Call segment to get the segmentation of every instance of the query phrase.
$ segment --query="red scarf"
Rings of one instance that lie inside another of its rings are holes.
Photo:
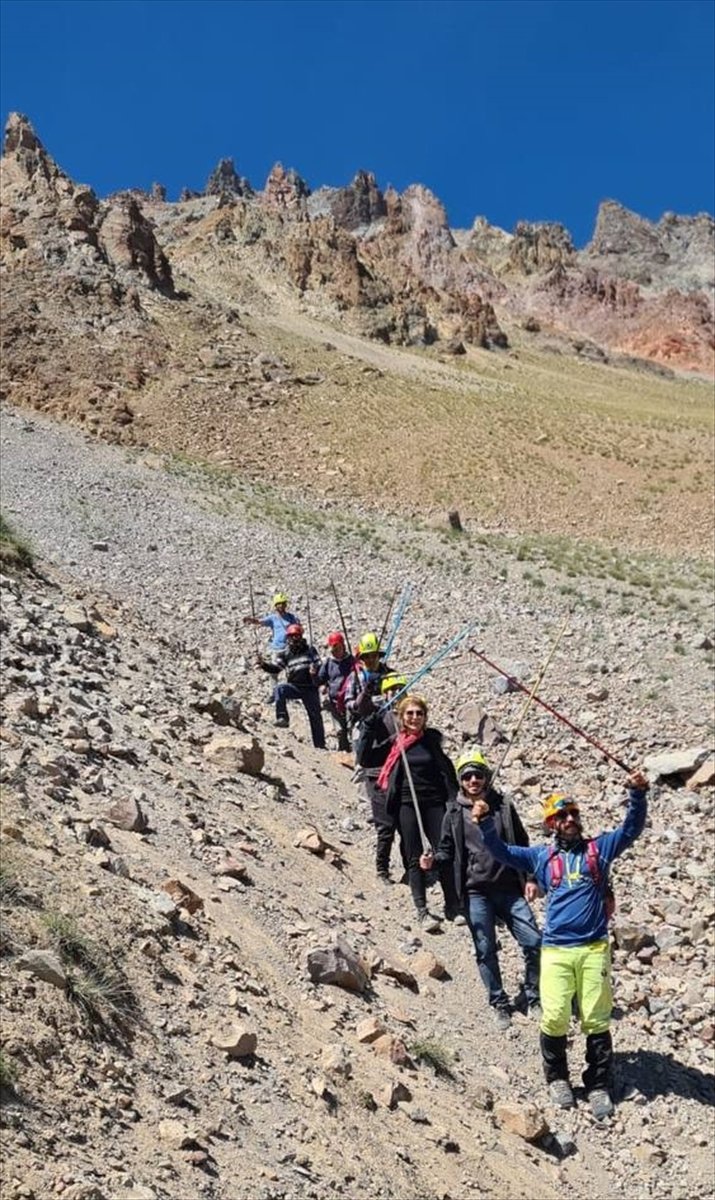
[[[407,750],[423,736],[422,732],[412,734],[399,732],[389,752],[386,760],[377,779],[377,787],[382,790],[387,790],[393,769],[402,752]]]

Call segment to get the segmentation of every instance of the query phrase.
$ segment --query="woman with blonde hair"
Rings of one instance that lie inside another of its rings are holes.
[[[442,749],[442,733],[427,726],[428,707],[425,698],[414,692],[400,697],[395,710],[398,726],[398,733],[378,778],[378,786],[386,792],[386,812],[397,821],[407,864],[409,885],[416,910],[418,923],[425,932],[435,932],[440,928],[439,920],[428,912],[426,900],[426,874],[420,866],[420,858],[424,851],[420,822],[429,845],[435,848],[439,842],[442,822],[448,802],[457,794],[458,784],[452,763]],[[439,876],[445,900],[445,918],[452,921],[459,911],[452,874],[448,866],[439,865]]]

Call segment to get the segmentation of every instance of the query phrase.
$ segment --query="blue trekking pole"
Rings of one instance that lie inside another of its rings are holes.
[[[389,708],[405,694],[411,690],[417,683],[433,670],[435,666],[471,634],[478,627],[478,622],[470,622],[453,638],[447,643],[418,671],[414,675],[405,686],[386,702],[383,708]]]
[[[404,589],[394,616],[388,640],[385,646],[384,653],[384,660],[387,661],[391,652],[393,644],[403,618],[404,614],[411,599],[412,590],[411,586],[408,582]]]

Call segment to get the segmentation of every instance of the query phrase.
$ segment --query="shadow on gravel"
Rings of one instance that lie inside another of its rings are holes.
[[[614,1057],[615,1074],[622,1090],[634,1087],[650,1101],[658,1096],[676,1095],[715,1107],[715,1078],[697,1068],[689,1067],[675,1060],[672,1056],[649,1050],[639,1050],[632,1052],[615,1052]]]

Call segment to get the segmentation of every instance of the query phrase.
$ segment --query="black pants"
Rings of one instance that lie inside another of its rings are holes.
[[[588,1035],[586,1041],[586,1059],[587,1065],[582,1075],[583,1083],[587,1091],[599,1088],[609,1089],[611,1079],[613,1053],[611,1033],[607,1031],[602,1033]],[[542,1032],[540,1040],[545,1076],[548,1083],[558,1079],[569,1079],[567,1057],[567,1036],[550,1036]]]
[[[420,868],[419,859],[423,851],[419,828],[412,801],[400,805],[398,821],[407,867],[410,889],[416,908],[421,909],[426,906],[426,883],[425,872]],[[435,851],[440,841],[442,821],[445,811],[445,806],[437,804],[419,808],[426,837]],[[439,868],[439,876],[446,907],[452,909],[458,907],[451,864],[442,864]]]

